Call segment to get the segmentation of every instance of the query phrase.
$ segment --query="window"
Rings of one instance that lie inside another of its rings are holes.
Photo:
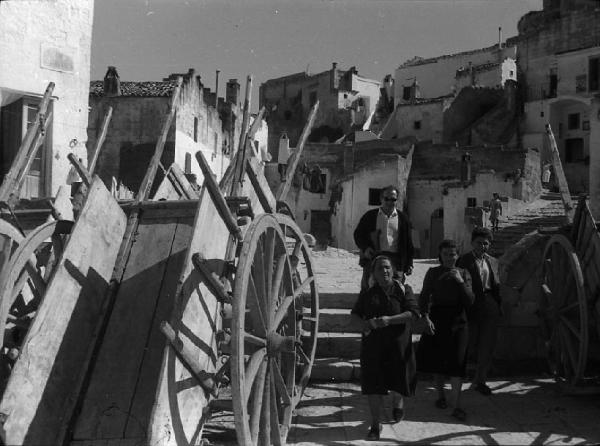
[[[579,75],[575,77],[575,92],[577,93],[581,93],[586,92],[587,86],[587,77],[584,73],[583,75]]]
[[[565,162],[567,163],[576,162],[584,160],[584,143],[583,138],[572,138],[565,140]]]
[[[199,121],[197,117],[194,117],[194,121],[193,136],[194,142],[198,142],[198,127]]]
[[[598,91],[600,88],[600,57],[589,58],[588,70],[588,74],[589,90],[592,91]]]
[[[407,101],[411,99],[411,87],[409,86],[403,86],[403,88],[402,99]]]
[[[287,120],[291,120],[292,113],[290,112],[292,111],[286,110],[284,113],[284,119]]]
[[[580,127],[580,114],[578,113],[571,113],[573,114],[568,114],[568,130],[578,130]]]
[[[421,122],[419,119],[418,121],[414,121],[414,122],[413,126],[415,130],[420,130],[421,128]]]
[[[381,188],[369,188],[368,195],[368,205],[371,206],[377,206],[381,204],[380,196],[381,192]]]
[[[470,197],[468,198],[467,199],[467,207],[476,207],[477,205],[477,201],[475,197]]]

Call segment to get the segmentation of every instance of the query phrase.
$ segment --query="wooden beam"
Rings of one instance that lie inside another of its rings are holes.
[[[184,79],[180,76],[178,77],[176,86],[172,94],[169,110],[163,125],[160,137],[156,144],[154,154],[151,160],[136,197],[136,201],[139,203],[147,199],[156,175],[164,149],[168,133],[174,118],[177,107],[177,102],[179,98],[182,84]]]
[[[295,150],[288,160],[288,167],[286,173],[285,181],[279,186],[276,196],[276,201],[284,201],[291,187],[294,175],[303,150],[305,144],[314,123],[319,106],[319,100],[313,106],[311,110],[306,124],[302,132]]]
[[[213,202],[219,214],[223,220],[229,231],[238,241],[243,241],[243,236],[241,230],[237,224],[236,220],[231,213],[215,179],[208,163],[200,150],[196,154],[196,158],[202,171],[204,178],[203,187],[206,187]]]
[[[30,151],[30,148],[36,137],[40,128],[40,124],[43,120],[48,108],[55,84],[50,81],[46,89],[34,121],[28,129],[13,161],[10,169],[0,187],[0,201],[8,201],[11,194],[19,194],[17,189],[19,175],[27,164],[27,157]]]
[[[203,389],[213,397],[217,397],[218,385],[212,374],[204,370],[200,365],[196,359],[196,356],[184,345],[182,341],[168,322],[163,321],[160,326],[161,331],[178,354],[183,363],[187,367]]]
[[[195,268],[201,275],[204,278],[205,284],[214,296],[222,303],[231,303],[231,298],[225,289],[218,275],[213,271],[212,271],[205,265],[206,261],[198,252],[192,255],[192,262]]]
[[[557,180],[560,194],[562,199],[566,217],[569,224],[573,222],[574,212],[574,208],[561,161],[559,151],[550,125],[548,122],[545,127],[550,142],[552,162]]]
[[[52,117],[52,112],[49,112],[46,116],[42,128],[37,133],[37,135],[30,151],[27,157],[25,166],[21,172],[19,172],[17,179],[16,191],[15,194],[19,195],[24,183],[26,177],[36,156],[37,152],[45,139],[47,129]]]
[[[100,134],[96,141],[96,143],[92,154],[92,158],[88,164],[88,170],[90,175],[93,175],[95,170],[96,165],[99,154],[106,137],[109,124],[110,123],[113,111],[113,108],[109,106],[104,117],[102,125]]]
[[[220,189],[226,192],[230,192],[232,187],[234,174],[237,170],[240,163],[241,163],[241,159],[242,152],[238,151],[226,170],[226,171],[219,184]],[[261,123],[264,118],[265,110],[264,105],[259,112],[256,118],[253,122],[247,135],[246,139],[246,143],[251,144],[257,131]]]
[[[92,181],[92,177],[88,171],[81,163],[74,153],[68,153],[67,157],[69,161],[75,169],[81,178],[84,185],[89,189]]]

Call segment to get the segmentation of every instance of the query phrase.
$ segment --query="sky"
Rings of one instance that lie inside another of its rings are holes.
[[[502,27],[503,39],[516,35],[518,19],[529,11],[542,9],[542,0],[123,0],[95,0],[91,79],[102,79],[109,65],[116,66],[122,81],[137,80],[159,80],[175,72],[183,73],[194,67],[206,87],[215,88],[215,71],[219,69],[219,95],[224,96],[224,86],[228,79],[237,78],[244,90],[247,75],[253,76],[252,111],[258,108],[258,86],[267,80],[299,72],[319,73],[330,69],[334,61],[341,70],[356,66],[359,75],[378,80],[395,70],[402,62],[415,56],[431,57],[490,46],[498,42],[498,28]]]

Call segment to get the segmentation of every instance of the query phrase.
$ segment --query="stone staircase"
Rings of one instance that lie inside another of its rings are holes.
[[[567,223],[566,222],[563,205],[560,194],[544,190],[540,198],[531,203],[523,210],[508,218],[501,218],[499,229],[494,235],[494,241],[490,250],[490,254],[498,258],[502,256],[506,250],[524,237],[525,235],[542,227],[559,227]],[[577,197],[573,197],[574,205],[577,201]]]

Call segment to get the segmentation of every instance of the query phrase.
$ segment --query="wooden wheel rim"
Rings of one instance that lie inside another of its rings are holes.
[[[9,259],[15,251],[17,246],[22,243],[24,237],[20,231],[12,224],[5,220],[0,219],[0,236],[5,237],[1,244],[2,250],[0,262],[0,272],[4,267],[5,265],[9,264]]]
[[[292,419],[295,360],[296,322],[291,267],[279,223],[271,214],[263,214],[255,219],[246,233],[237,269],[234,287],[231,347],[231,390],[238,443],[246,445],[284,444]],[[246,329],[246,308],[250,308],[248,315],[254,332]],[[255,348],[246,364],[245,356],[251,350],[247,345]],[[265,290],[269,290],[265,300]]]
[[[542,313],[548,332],[548,358],[553,372],[557,378],[575,384],[583,377],[587,361],[588,347],[588,313],[583,274],[579,260],[569,239],[562,235],[554,235],[546,245],[543,256],[542,295]]]
[[[44,242],[55,234],[59,222],[55,221],[51,221],[40,226],[30,233],[22,242],[11,257],[10,262],[2,271],[0,275],[0,334],[5,332],[9,312],[16,298],[14,290],[16,284],[23,271],[35,256],[36,249]],[[38,277],[38,284],[41,279],[47,284],[51,276],[50,272],[45,279]],[[55,259],[56,264],[59,259]],[[41,290],[42,295],[44,290]]]
[[[306,277],[298,276],[298,281],[303,288],[310,287],[310,295],[303,298],[299,313],[302,317],[298,324],[302,331],[298,334],[304,338],[302,343],[304,360],[297,373],[294,395],[294,406],[298,404],[308,383],[315,357],[318,338],[319,310],[319,299],[316,281],[314,276],[313,261],[310,248],[307,243],[302,232],[293,219],[284,214],[274,214],[286,239],[290,238],[294,240],[294,246],[289,248],[290,257],[297,256],[299,264],[304,264]],[[293,272],[299,274],[299,270],[292,265]]]

